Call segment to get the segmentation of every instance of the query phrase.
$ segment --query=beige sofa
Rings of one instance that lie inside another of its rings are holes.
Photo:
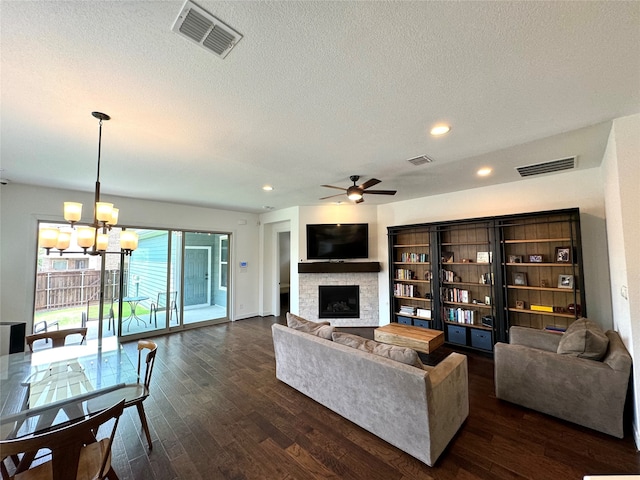
[[[435,367],[427,366],[421,369],[274,323],[272,329],[276,363],[276,377],[280,380],[340,415],[430,466],[435,463],[467,417],[469,411],[467,357],[453,352]]]

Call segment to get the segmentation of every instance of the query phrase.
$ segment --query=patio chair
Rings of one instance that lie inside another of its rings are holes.
[[[69,335],[78,334],[82,336],[80,343],[81,344],[86,340],[87,328],[73,328],[39,333],[25,336],[26,342],[31,352],[33,352],[33,343],[38,340],[43,339],[52,339],[52,348],[64,346],[66,339]]]
[[[44,332],[48,332],[51,327],[55,326],[59,331],[59,324],[58,320],[44,320],[34,323],[33,328],[33,333],[35,334]],[[45,339],[45,343],[48,343],[48,339]]]
[[[150,310],[150,317],[149,321],[150,325],[153,317],[155,328],[157,328],[157,311],[167,311],[167,292],[159,292],[157,297],[157,301],[151,303]],[[176,322],[178,322],[178,315],[176,299],[177,299],[177,291],[169,291],[169,298],[170,299],[169,306],[169,323],[171,322],[172,316],[173,311],[175,311],[176,318]]]
[[[111,449],[120,417],[124,408],[124,400],[120,400],[118,403],[89,418],[55,430],[20,438],[0,441],[0,458],[13,458],[17,455],[24,454],[18,465],[14,475],[23,480],[49,479],[57,480],[118,478],[111,465]],[[50,449],[52,459],[29,469],[34,455],[27,455],[42,449]],[[110,435],[98,441],[93,434],[102,425],[114,419]],[[2,464],[3,478],[14,478],[9,476],[4,464]]]

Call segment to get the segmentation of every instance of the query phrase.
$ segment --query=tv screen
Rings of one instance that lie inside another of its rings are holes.
[[[307,259],[338,260],[345,259],[368,258],[368,224],[307,224]]]

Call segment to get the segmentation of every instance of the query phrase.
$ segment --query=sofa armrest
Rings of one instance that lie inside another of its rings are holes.
[[[562,335],[537,329],[525,327],[514,326],[509,329],[509,343],[513,345],[521,345],[556,353]]]
[[[467,356],[453,352],[436,366],[428,371],[428,378],[431,388],[428,403],[431,441],[430,446],[433,458],[437,458],[468,416],[469,408]]]
[[[622,372],[624,375],[629,376],[631,372],[632,359],[623,342],[618,333],[612,330],[610,330],[605,333],[609,339],[609,344],[603,362],[616,371]]]

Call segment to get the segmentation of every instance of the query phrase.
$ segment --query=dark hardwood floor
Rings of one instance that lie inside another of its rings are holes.
[[[159,346],[152,384],[152,394],[145,404],[154,443],[154,449],[148,453],[135,409],[127,409],[122,417],[113,451],[114,468],[122,480],[169,479],[298,479],[305,480],[319,478],[378,480],[439,479],[581,479],[585,474],[640,473],[640,457],[629,434],[621,440],[497,400],[494,395],[492,359],[469,353],[470,414],[466,422],[432,469],[276,380],[270,326],[279,318],[265,317],[196,329],[155,339]]]

